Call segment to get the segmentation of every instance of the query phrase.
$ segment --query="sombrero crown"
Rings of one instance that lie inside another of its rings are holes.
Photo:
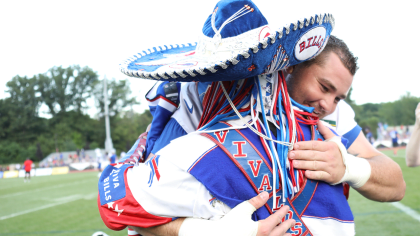
[[[155,80],[178,81],[188,82],[193,81],[217,81],[238,80],[266,73],[271,73],[302,62],[318,55],[326,44],[334,26],[334,19],[331,14],[316,15],[306,19],[297,21],[274,32],[270,31],[267,21],[257,7],[252,1],[236,0],[221,0],[216,6],[213,12],[208,18],[204,24],[201,36],[198,43],[179,45],[172,45],[161,47],[156,47],[135,55],[120,64],[120,71],[129,76]]]

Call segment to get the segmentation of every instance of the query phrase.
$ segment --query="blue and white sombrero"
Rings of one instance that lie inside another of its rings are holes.
[[[271,73],[302,62],[318,55],[326,44],[334,26],[334,18],[329,14],[316,15],[306,19],[298,21],[273,32],[269,29],[267,21],[254,3],[248,0],[221,0],[216,6],[213,12],[208,18],[205,23],[198,43],[157,47],[137,54],[120,64],[120,70],[128,76],[155,80],[190,82],[190,81],[221,81],[242,79],[265,73]]]

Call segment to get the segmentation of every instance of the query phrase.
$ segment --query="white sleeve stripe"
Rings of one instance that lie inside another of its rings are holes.
[[[160,98],[153,101],[149,101],[149,103],[148,105],[152,107],[154,106],[158,106],[162,107],[172,113],[173,112],[175,111],[177,107],[172,103],[168,101],[162,97],[160,97]]]

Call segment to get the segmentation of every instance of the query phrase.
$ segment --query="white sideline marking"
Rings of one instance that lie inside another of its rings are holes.
[[[25,191],[18,192],[16,193],[1,195],[0,198],[3,198],[17,196],[25,194],[26,196],[28,193],[40,191],[44,191],[50,189],[55,189],[61,187],[69,186],[70,185],[79,184],[91,181],[92,180],[83,180],[85,181],[80,181],[74,182],[67,184],[65,184],[53,185],[49,187],[41,188]]]
[[[33,212],[41,210],[52,207],[63,204],[78,200],[88,197],[92,196],[92,194],[87,194],[89,195],[75,195],[67,197],[65,201],[58,202],[50,204],[23,211],[15,213],[5,216],[0,217],[0,220],[3,220],[11,218]]]
[[[420,221],[420,214],[415,211],[409,207],[406,206],[399,202],[393,202],[390,204],[399,209],[405,213],[418,221]]]

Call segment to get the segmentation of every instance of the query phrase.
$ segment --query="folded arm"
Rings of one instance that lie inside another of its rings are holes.
[[[181,218],[167,224],[150,228],[130,227],[144,236],[187,236],[200,235],[205,236],[218,235],[222,236],[239,235],[262,236],[290,236],[291,234],[285,232],[289,229],[294,226],[295,222],[292,218],[283,222],[281,221],[289,211],[289,207],[285,206],[264,220],[256,222],[251,219],[252,213],[257,209],[263,206],[269,198],[269,195],[266,191],[257,196],[240,204],[234,208],[220,220],[213,221],[201,219],[187,218]]]

